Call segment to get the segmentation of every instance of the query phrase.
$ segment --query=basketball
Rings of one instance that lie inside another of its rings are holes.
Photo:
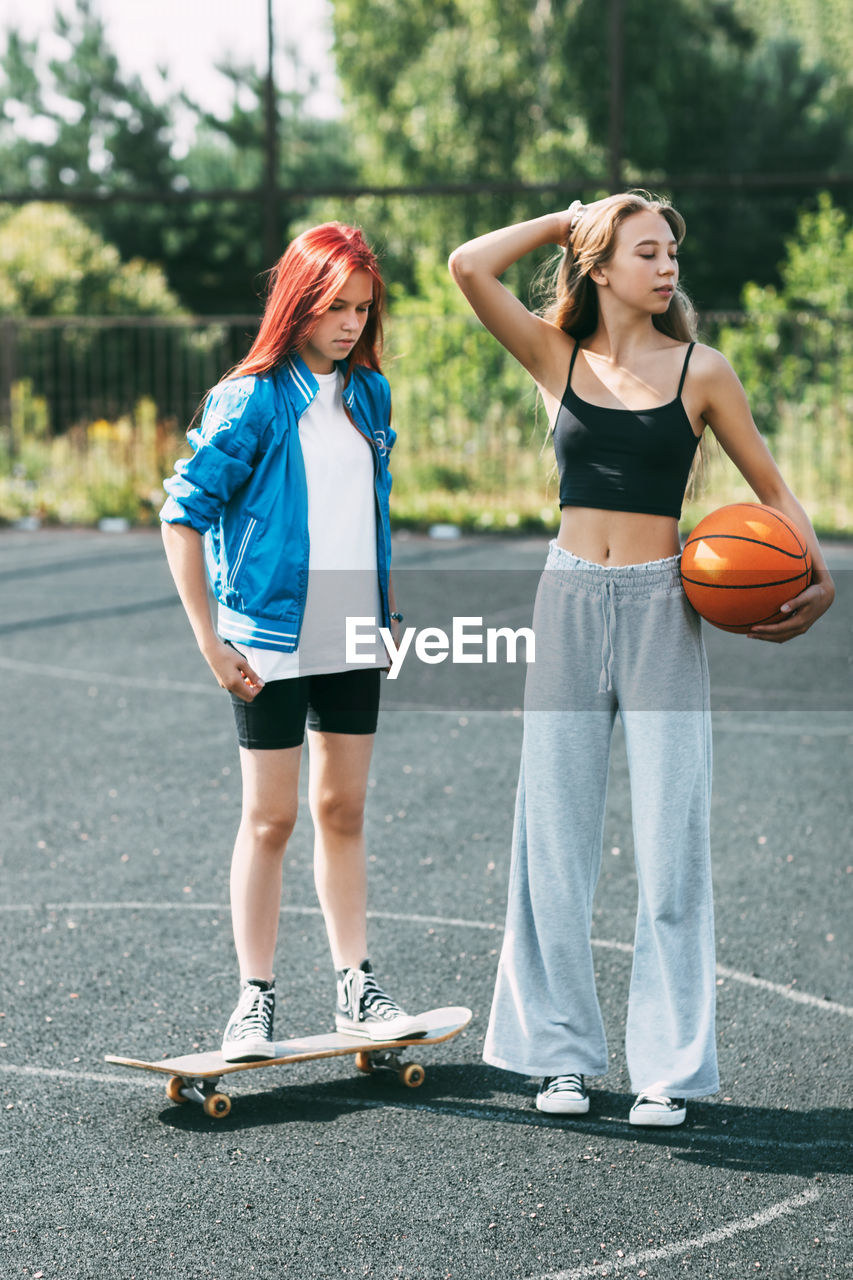
[[[811,557],[802,535],[789,518],[774,508],[759,503],[735,503],[718,509],[703,519],[689,535],[682,552],[681,573],[685,593],[695,609],[706,621],[723,630],[744,633],[756,624],[779,621],[787,615],[778,613],[780,606],[800,593],[809,583],[811,576]]]

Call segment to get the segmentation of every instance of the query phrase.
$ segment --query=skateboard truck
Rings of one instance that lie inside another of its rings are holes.
[[[190,1101],[200,1104],[206,1114],[212,1118],[222,1119],[230,1113],[232,1104],[229,1096],[217,1090],[218,1080],[202,1077],[194,1077],[170,1076],[166,1086],[166,1095],[170,1101],[180,1104]]]
[[[424,1081],[426,1073],[421,1064],[415,1062],[403,1063],[398,1052],[386,1049],[381,1050],[363,1051],[356,1054],[355,1061],[356,1069],[365,1074],[370,1074],[377,1068],[389,1070],[395,1073],[402,1084],[410,1088],[418,1088]]]

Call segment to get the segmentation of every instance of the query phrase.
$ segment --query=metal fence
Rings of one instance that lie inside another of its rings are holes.
[[[160,418],[186,424],[192,418],[204,393],[246,353],[258,324],[258,317],[229,316],[216,319],[111,317],[4,318],[0,323],[0,423],[9,430],[15,415],[15,388],[25,387],[28,393],[42,402],[46,411],[46,429],[52,436],[97,419],[114,420],[131,412],[142,397],[153,400]]]
[[[76,478],[61,481],[97,490],[103,513],[123,502],[135,518],[156,506],[156,490],[205,394],[247,351],[258,323],[257,316],[230,316],[215,318],[5,318],[0,321],[0,472],[17,484],[16,514],[29,492],[34,508],[56,515],[38,492],[51,471],[50,448]],[[529,378],[471,316],[392,315],[384,365],[392,383],[398,443],[394,455],[395,509],[399,518],[419,521],[446,519],[483,528],[534,525],[552,520],[555,501],[552,464],[543,454],[547,429]],[[702,338],[727,350],[743,378],[759,421],[790,482],[824,528],[853,530],[853,329],[849,317],[803,316],[772,323],[739,314],[703,316]],[[713,458],[705,505],[749,494],[730,467]]]

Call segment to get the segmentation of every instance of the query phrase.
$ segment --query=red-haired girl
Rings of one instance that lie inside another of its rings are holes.
[[[754,423],[741,384],[722,354],[696,342],[689,301],[678,287],[678,251],[686,227],[670,204],[626,193],[489,233],[461,247],[451,257],[451,272],[483,323],[535,379],[548,413],[559,471],[561,519],[541,580],[534,613],[538,660],[529,672],[505,934],[484,1057],[495,1066],[543,1079],[535,1102],[545,1113],[584,1114],[590,1107],[584,1076],[605,1074],[608,1057],[590,940],[593,895],[600,868],[610,745],[616,714],[622,719],[629,766],[639,898],[626,1036],[627,1064],[636,1098],[629,1114],[632,1124],[670,1126],[684,1122],[687,1098],[713,1094],[718,1087],[714,1026],[715,968],[709,837],[711,755],[708,674],[698,617],[680,585],[678,520],[689,472],[705,425],[709,426],[760,498],[790,516],[808,541],[815,570],[812,585],[786,604],[784,621],[752,628],[755,638],[780,643],[806,631],[833,602],[833,584],[807,515],[783,480]],[[534,315],[498,279],[513,262],[552,242],[563,249],[550,308]]]
[[[380,371],[384,287],[376,260],[359,229],[332,222],[307,231],[293,241],[275,267],[260,330],[246,358],[208,394],[200,427],[189,432],[194,456],[177,464],[160,517],[168,561],[198,645],[221,686],[231,694],[240,747],[244,800],[231,868],[232,920],[242,983],[240,997],[223,1036],[223,1056],[234,1062],[274,1056],[274,954],[279,920],[283,855],[297,816],[299,772],[307,719],[310,762],[309,803],[315,829],[315,879],[337,977],[336,1027],[372,1039],[399,1039],[423,1028],[379,987],[367,956],[364,808],[384,657],[377,651],[348,664],[345,646],[345,617],[375,618],[378,626],[399,626],[390,575],[389,456],[393,441],[388,383]],[[215,626],[207,601],[206,570],[219,605]]]

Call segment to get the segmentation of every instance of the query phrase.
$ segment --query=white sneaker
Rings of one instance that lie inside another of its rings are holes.
[[[275,1044],[273,1040],[273,1024],[275,1004],[275,982],[261,985],[256,981],[249,980],[243,984],[238,1004],[228,1022],[222,1042],[222,1055],[228,1062],[244,1062],[267,1059],[275,1056]]]
[[[629,1113],[629,1121],[632,1125],[643,1126],[672,1127],[682,1124],[686,1117],[686,1099],[641,1093],[637,1097]]]
[[[365,960],[360,967],[342,970],[338,975],[337,987],[336,1028],[340,1032],[378,1041],[407,1039],[425,1034],[427,1027],[422,1019],[408,1014],[378,986],[369,961]]]
[[[539,1111],[552,1114],[586,1114],[589,1110],[590,1102],[583,1075],[575,1073],[570,1073],[545,1078],[536,1097],[536,1107]]]

